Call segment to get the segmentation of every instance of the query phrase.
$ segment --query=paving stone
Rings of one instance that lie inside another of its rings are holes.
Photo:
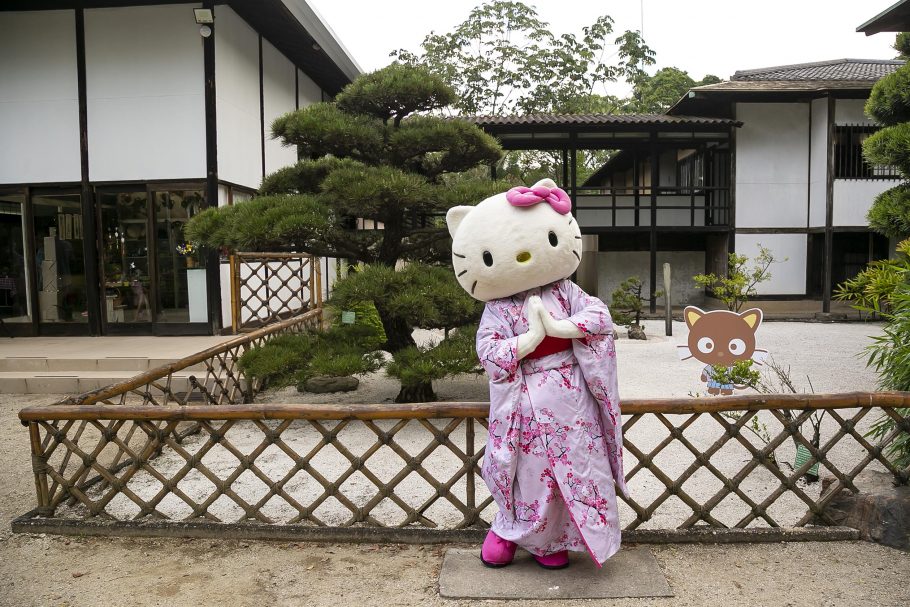
[[[451,549],[446,552],[439,578],[439,592],[442,597],[462,599],[578,599],[640,597],[668,597],[674,595],[651,550],[645,546],[625,547],[605,563],[602,569],[598,569],[589,556],[582,553],[570,553],[571,565],[563,570],[551,571],[540,568],[528,553],[520,550],[511,566],[495,569],[485,567],[479,559],[480,545],[473,549]]]

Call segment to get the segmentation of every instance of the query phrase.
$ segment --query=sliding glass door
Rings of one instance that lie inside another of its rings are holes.
[[[205,258],[188,243],[184,234],[184,228],[188,220],[204,208],[204,196],[201,190],[188,189],[184,190],[173,189],[166,191],[153,191],[152,195],[155,202],[155,239],[158,286],[156,323],[207,323],[208,313]]]
[[[84,332],[88,331],[88,304],[86,293],[85,265],[83,241],[87,235],[83,234],[81,194],[65,192],[35,191],[31,197],[33,240],[35,251],[35,269],[37,277],[37,303],[36,310],[40,324],[49,327],[63,325],[84,325]],[[82,333],[76,329],[68,332]]]
[[[153,280],[149,229],[150,221],[149,197],[146,191],[102,191],[95,195],[100,212],[99,231],[101,273],[103,290],[102,311],[106,332],[118,332],[127,325],[132,325],[131,329],[139,332],[150,331],[153,318],[152,303]]]
[[[29,272],[26,247],[25,195],[19,191],[6,194],[0,192],[0,318],[4,324],[32,323],[31,306],[31,294],[29,286]]]

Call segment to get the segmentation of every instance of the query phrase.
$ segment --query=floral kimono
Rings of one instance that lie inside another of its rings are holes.
[[[492,532],[539,556],[563,550],[588,551],[599,567],[620,548],[620,532],[615,488],[626,494],[622,463],[621,425],[612,319],[605,304],[566,279],[487,303],[477,332],[477,353],[490,378],[489,438],[481,473],[500,509],[492,524]],[[527,331],[528,298],[539,294],[547,311],[556,319],[569,319],[585,333],[584,337],[572,340],[570,348],[536,358],[517,359],[517,336]]]

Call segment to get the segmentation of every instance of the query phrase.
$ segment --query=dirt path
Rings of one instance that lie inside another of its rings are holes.
[[[439,599],[436,584],[444,547],[302,544],[282,542],[251,542],[175,539],[79,538],[11,534],[8,522],[33,506],[33,483],[27,452],[27,434],[14,415],[28,403],[49,402],[47,397],[0,395],[0,585],[0,607],[157,605],[172,607],[305,605],[315,607],[448,605],[462,607],[473,603]],[[632,599],[561,604],[627,606],[820,606],[861,605],[904,606],[910,603],[910,588],[905,581],[910,566],[910,554],[861,542],[746,545],[658,546],[651,547],[677,596],[669,599]],[[554,602],[522,602],[526,605],[553,606]],[[483,604],[512,606],[517,603],[489,601]]]

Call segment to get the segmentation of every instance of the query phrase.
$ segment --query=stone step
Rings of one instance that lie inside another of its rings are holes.
[[[0,371],[0,393],[7,394],[64,394],[75,395],[100,388],[129,379],[138,373],[134,371],[26,371]],[[189,377],[194,374],[200,382],[206,375],[205,371],[196,371],[187,369],[177,372],[172,376],[171,385],[173,391],[182,392],[190,389]]]
[[[134,374],[147,371],[174,361],[172,359],[137,357],[68,358],[56,358],[40,356],[9,356],[0,358],[0,372],[62,372],[66,374],[73,372],[130,372]],[[205,369],[204,365],[200,364],[189,368],[193,370]]]

